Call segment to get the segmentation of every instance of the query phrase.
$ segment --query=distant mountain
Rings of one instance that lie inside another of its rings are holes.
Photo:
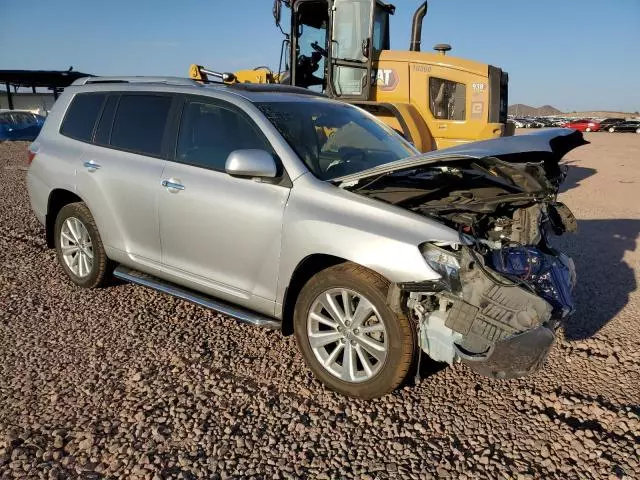
[[[550,105],[545,105],[537,108],[522,104],[516,104],[508,107],[508,114],[512,115],[521,116],[541,116],[562,115],[563,112]]]

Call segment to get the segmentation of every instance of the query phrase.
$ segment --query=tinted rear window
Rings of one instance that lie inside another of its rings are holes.
[[[63,121],[60,131],[63,135],[83,141],[90,141],[98,117],[102,109],[106,94],[98,93],[89,93],[85,94],[79,94],[74,97]]]
[[[172,100],[171,96],[147,95],[123,95],[120,99],[112,128],[110,146],[152,156],[160,156],[162,149],[162,141]]]

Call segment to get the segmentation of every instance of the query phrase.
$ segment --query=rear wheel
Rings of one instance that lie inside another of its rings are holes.
[[[345,263],[327,269],[313,276],[300,292],[294,312],[294,325],[296,341],[307,363],[317,378],[331,389],[345,395],[361,398],[373,398],[381,396],[395,389],[405,378],[411,366],[416,343],[414,325],[403,315],[397,315],[389,307],[386,300],[389,282],[374,272],[352,263]]]
[[[614,133],[615,132],[615,128],[613,127],[611,127],[607,130],[611,133]]]
[[[58,259],[68,277],[77,285],[86,288],[94,288],[103,285],[110,276],[113,266],[111,262],[107,257],[94,219],[88,207],[82,201],[64,206],[60,211],[56,219],[54,234],[55,246]]]
[[[638,134],[640,134],[640,128],[637,128],[635,132]]]
[[[588,127],[584,130],[587,132],[591,132],[591,128],[589,127]]]

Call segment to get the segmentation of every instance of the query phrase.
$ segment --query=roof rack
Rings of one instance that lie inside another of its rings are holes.
[[[73,86],[92,84],[126,83],[158,83],[174,85],[193,86],[202,86],[199,82],[188,78],[178,77],[143,76],[111,76],[97,77],[86,77],[80,78],[72,83]]]

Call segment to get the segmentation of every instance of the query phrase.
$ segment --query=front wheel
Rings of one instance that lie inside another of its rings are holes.
[[[403,382],[412,364],[416,343],[414,326],[406,316],[394,313],[387,304],[388,281],[374,272],[352,263],[345,263],[324,270],[312,277],[303,288],[297,300],[294,315],[294,326],[296,341],[306,362],[317,378],[331,389],[348,396],[367,399],[379,397],[393,390]]]
[[[591,128],[589,127],[588,127],[584,130],[587,132],[591,132]]]
[[[640,134],[640,128],[638,128],[634,131],[638,134]]]
[[[68,277],[77,285],[84,288],[94,288],[103,285],[108,279],[112,269],[112,263],[107,257],[94,219],[88,207],[82,201],[64,206],[60,211],[56,219],[54,237],[57,256],[59,261]]]
[[[615,128],[613,127],[611,127],[607,130],[611,133],[614,133],[615,132]]]

